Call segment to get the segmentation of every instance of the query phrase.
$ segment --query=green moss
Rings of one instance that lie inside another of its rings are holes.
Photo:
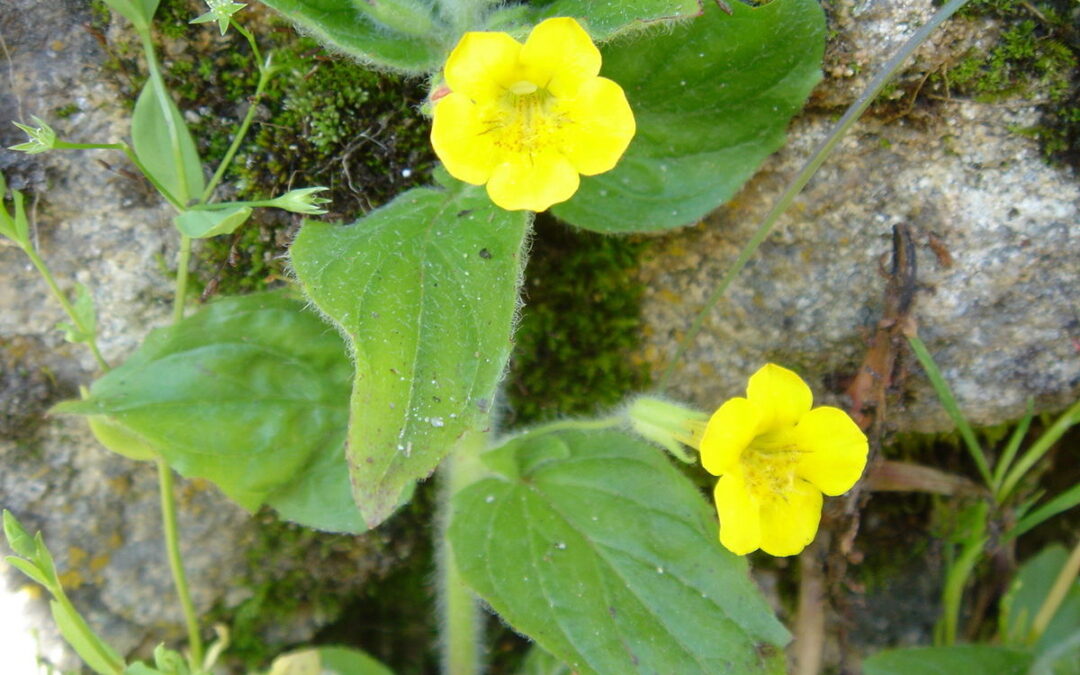
[[[73,115],[81,110],[78,104],[73,102],[56,108],[53,111],[54,116],[59,119],[66,119]]]
[[[1054,0],[1036,5],[1020,0],[972,0],[963,11],[969,17],[993,17],[1001,22],[1003,30],[996,43],[969,51],[961,61],[935,75],[934,79],[953,94],[990,102],[1012,99],[1029,99],[1041,102],[1044,115],[1039,125],[1012,130],[1040,139],[1045,154],[1050,158],[1080,166],[1080,32],[1077,28],[1077,19],[1080,15],[1080,0]]]
[[[634,359],[640,340],[640,309],[643,287],[635,276],[639,258],[647,246],[647,239],[612,237],[572,229],[543,215],[536,220],[536,234],[526,273],[523,310],[506,390],[510,409],[507,423],[511,426],[528,424],[563,415],[591,413],[618,403],[628,392],[645,388],[650,380],[646,363]]]

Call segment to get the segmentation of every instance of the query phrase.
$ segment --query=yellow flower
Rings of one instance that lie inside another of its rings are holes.
[[[445,67],[445,79],[450,92],[437,100],[433,112],[432,145],[451,176],[475,185],[485,185],[492,201],[503,209],[540,211],[570,198],[579,187],[579,175],[594,175],[613,169],[635,133],[635,119],[620,85],[600,76],[601,54],[582,27],[572,18],[551,18],[535,26],[523,45],[503,32],[466,32],[450,55]]]
[[[836,497],[851,488],[860,477],[866,462],[868,448],[866,436],[842,409],[825,406],[812,409],[812,392],[796,373],[769,363],[749,378],[746,398],[734,398],[724,403],[709,420],[700,442],[701,461],[706,470],[720,478],[713,492],[720,520],[720,542],[738,556],[760,549],[774,556],[796,555],[815,538],[822,507],[822,493]]]

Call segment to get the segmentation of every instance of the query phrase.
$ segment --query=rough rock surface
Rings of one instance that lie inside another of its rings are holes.
[[[30,531],[41,530],[58,563],[66,589],[89,623],[122,653],[150,649],[162,639],[174,645],[183,642],[182,620],[164,551],[155,465],[113,456],[98,445],[81,419],[44,417],[51,404],[78,395],[78,386],[92,381],[97,366],[84,346],[66,344],[54,324],[67,318],[21,250],[0,241],[0,508],[10,509]],[[34,236],[40,252],[64,290],[70,292],[75,280],[90,287],[99,315],[99,345],[109,363],[120,363],[152,328],[169,322],[173,282],[162,266],[175,264],[177,236],[170,223],[171,212],[144,183],[123,173],[130,168],[120,153],[68,151],[29,156],[0,148],[0,167],[10,187],[36,195]],[[129,114],[111,76],[102,72],[107,55],[89,30],[90,6],[83,0],[41,3],[34,0],[11,0],[0,5],[0,146],[6,147],[26,139],[8,120],[48,119],[63,139],[86,142],[111,142],[127,137]],[[311,566],[311,560],[290,560],[286,551],[251,571],[245,553],[258,537],[256,522],[205,482],[177,480],[177,490],[182,548],[196,607],[202,613],[216,605],[233,606],[248,593],[236,580],[280,577],[288,567]],[[29,602],[29,627],[37,630],[41,656],[63,669],[75,668],[79,661],[64,647],[43,600]],[[283,644],[305,641],[330,617],[298,614],[278,617],[274,638]],[[379,558],[361,559],[372,548],[361,539],[352,549],[348,576],[337,570],[339,589],[355,588],[367,578]],[[31,584],[1,559],[10,552],[0,543],[0,597],[0,610],[13,604],[8,594]],[[72,105],[78,110],[63,119],[56,110]],[[27,635],[4,635],[2,640],[31,640]],[[14,668],[4,655],[0,670]],[[118,19],[109,30],[125,30]]]
[[[1039,113],[1031,106],[942,101],[927,113],[861,121],[834,152],[708,318],[704,328],[683,359],[671,393],[711,409],[730,396],[742,394],[747,376],[768,360],[798,369],[822,399],[841,404],[842,381],[856,372],[882,310],[885,280],[878,270],[892,249],[891,226],[902,222],[912,227],[917,248],[919,288],[914,314],[923,337],[966,414],[975,424],[993,424],[1023,416],[1028,397],[1034,398],[1037,410],[1059,410],[1080,394],[1080,361],[1075,344],[1080,332],[1075,300],[1080,294],[1080,243],[1075,226],[1080,219],[1080,183],[1072,170],[1048,166],[1035,142],[1010,130],[1036,125]],[[829,130],[840,106],[851,102],[869,76],[933,10],[929,0],[874,3],[864,22],[846,10],[846,31],[832,45],[858,45],[857,49],[830,48],[825,79],[807,112],[791,126],[789,146],[774,156],[730,204],[710,216],[703,225],[666,236],[642,270],[646,284],[647,361],[662,367],[713,288],[788,183]],[[899,430],[940,431],[952,426],[916,363],[888,417]],[[951,28],[952,41],[943,43],[935,57],[943,60],[958,45],[970,44],[985,27],[971,22]],[[907,24],[907,30],[886,31],[882,11]],[[842,68],[852,54],[858,55],[858,78]],[[925,74],[917,65],[904,77],[921,80]]]

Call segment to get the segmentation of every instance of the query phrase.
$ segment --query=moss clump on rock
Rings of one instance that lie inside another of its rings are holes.
[[[1050,158],[1080,166],[1080,27],[1080,0],[1054,0],[1036,5],[1020,0],[972,0],[963,11],[969,17],[992,17],[1001,22],[1002,31],[998,39],[984,47],[970,50],[963,59],[935,76],[937,81],[947,86],[950,92],[988,102],[996,102],[1008,99],[1031,99],[1043,107],[1043,121],[1036,126],[1014,130],[1040,139],[1045,154]]]
[[[506,388],[509,407],[508,426],[518,426],[572,414],[587,414],[618,403],[628,392],[645,388],[649,381],[648,364],[635,357],[641,338],[640,308],[644,287],[636,277],[638,262],[648,244],[646,239],[635,237],[613,237],[572,229],[542,214],[536,221],[536,234],[526,273],[523,295],[524,307]]]

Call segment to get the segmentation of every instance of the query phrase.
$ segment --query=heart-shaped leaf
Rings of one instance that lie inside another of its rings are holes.
[[[464,434],[480,432],[508,359],[522,265],[522,247],[529,220],[525,212],[508,212],[494,206],[481,189],[448,179],[446,189],[416,188],[349,226],[306,222],[291,247],[292,266],[306,294],[349,340],[355,367],[347,450],[354,497],[370,527],[386,519],[415,481],[426,477]]]
[[[351,0],[263,0],[267,4],[294,22],[305,32],[336,51],[341,51],[361,61],[410,73],[422,73],[431,72],[441,67],[441,60],[450,48],[434,35],[419,36],[396,31],[372,18],[371,12],[360,12]]]
[[[343,448],[348,415],[350,368],[342,339],[301,303],[277,292],[218,300],[171,328],[155,330],[125,363],[94,382],[88,399],[59,404],[54,411],[95,416],[108,422],[109,439],[121,438],[124,449],[135,448],[137,457],[155,451],[182,475],[208,479],[244,508],[253,509],[265,503],[275,507],[284,518],[320,529],[357,532],[365,529],[350,495]]]
[[[784,144],[786,127],[819,79],[825,36],[825,19],[817,0],[776,0],[755,9],[733,1],[731,17],[707,1],[703,16],[635,40],[618,40],[604,47],[602,74],[623,86],[637,121],[637,134],[614,171],[582,179],[581,187],[572,199],[551,209],[557,216],[577,226],[602,232],[650,231],[691,224],[733,196],[767,156]]]
[[[481,457],[500,475],[474,483],[454,498],[450,541],[462,576],[506,621],[579,673],[740,673],[781,672],[787,635],[751,582],[745,560],[727,552],[718,542],[715,516],[696,487],[655,448],[619,431],[572,429],[562,424],[528,433]]]

